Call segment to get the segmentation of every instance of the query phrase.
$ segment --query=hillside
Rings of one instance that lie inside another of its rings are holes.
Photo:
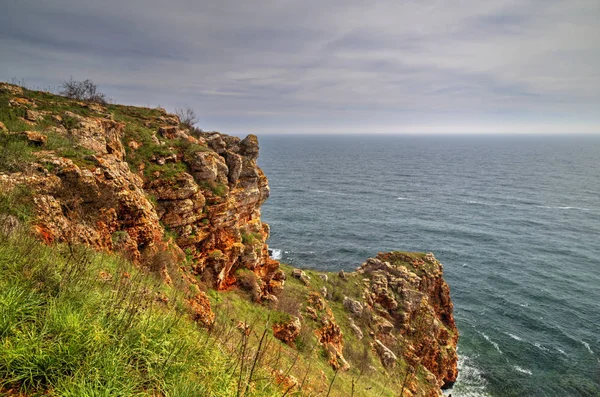
[[[260,220],[260,207],[269,195],[268,180],[257,165],[258,139],[252,134],[243,139],[223,134],[203,132],[182,124],[178,117],[159,109],[81,102],[0,82],[0,378],[0,392],[10,395],[104,395],[227,396],[232,395],[439,396],[441,386],[450,386],[457,379],[456,332],[448,286],[442,278],[442,266],[431,253],[381,253],[350,273],[325,273],[291,268],[269,258],[267,243],[270,228]]]

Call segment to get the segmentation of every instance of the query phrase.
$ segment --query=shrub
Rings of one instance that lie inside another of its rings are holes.
[[[98,103],[105,104],[107,103],[106,96],[102,93],[98,92],[97,85],[88,79],[81,81],[76,81],[71,78],[69,81],[65,81],[61,86],[60,94],[68,98],[73,99]]]
[[[192,108],[188,107],[183,108],[177,108],[175,112],[180,119],[181,124],[191,129],[194,129],[195,124],[199,121],[195,112]]]
[[[300,317],[301,304],[298,300],[298,298],[289,294],[283,294],[279,295],[276,308],[279,312],[283,312],[296,317]]]
[[[254,301],[259,301],[261,296],[261,292],[258,278],[255,273],[247,269],[241,269],[237,272],[236,277],[241,288],[249,293],[251,297]]]

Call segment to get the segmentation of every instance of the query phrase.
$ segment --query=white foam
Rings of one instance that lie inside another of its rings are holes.
[[[313,192],[319,193],[332,195],[349,196],[350,194],[348,193],[331,191],[321,190],[316,190]]]
[[[590,354],[594,354],[594,351],[593,351],[588,343],[584,341],[582,341],[582,343],[586,348],[589,352]]]
[[[507,335],[514,339],[518,341],[522,341],[524,340],[520,337],[516,335],[511,333],[507,333]]]
[[[412,200],[412,198],[401,197],[397,197],[397,200]]]
[[[589,211],[592,209],[587,208],[572,206],[551,206],[537,205],[535,206],[539,208],[552,209],[570,210],[573,209],[583,211]]]
[[[517,371],[528,375],[532,375],[532,371],[521,367],[517,365],[514,365],[513,368]]]
[[[535,346],[541,350],[544,351],[549,351],[549,349],[543,346],[538,342],[535,342],[534,345]]]
[[[490,343],[491,343],[500,354],[503,354],[499,347],[498,343],[495,342],[491,340],[489,336],[482,332],[477,331]]]
[[[565,351],[560,348],[556,347],[555,349],[562,354],[568,357],[568,355]]]
[[[444,391],[444,395],[451,395],[454,397],[490,397],[487,391],[487,381],[483,376],[482,371],[473,364],[471,358],[462,356],[459,351],[458,368],[458,377],[456,382],[452,388]]]
[[[271,258],[275,260],[280,260],[282,257],[282,251],[279,249],[272,249],[272,253]]]

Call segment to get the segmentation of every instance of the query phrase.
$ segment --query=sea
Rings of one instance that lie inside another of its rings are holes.
[[[271,225],[269,245],[284,264],[328,271],[353,270],[365,260],[381,251],[395,250],[432,252],[444,265],[444,276],[450,287],[459,334],[459,379],[450,393],[454,396],[600,396],[600,136],[516,136],[385,136],[300,136],[260,136],[260,165],[270,180],[271,196],[262,208],[262,219]]]

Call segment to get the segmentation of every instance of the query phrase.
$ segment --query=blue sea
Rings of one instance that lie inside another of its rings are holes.
[[[262,136],[259,163],[270,180],[271,196],[263,208],[263,220],[271,225],[270,247],[280,251],[282,261],[296,266],[329,270],[353,270],[367,258],[385,250],[432,251],[444,265],[445,277],[451,288],[459,333],[460,378],[451,392],[453,396],[600,396],[600,137],[581,136]]]

